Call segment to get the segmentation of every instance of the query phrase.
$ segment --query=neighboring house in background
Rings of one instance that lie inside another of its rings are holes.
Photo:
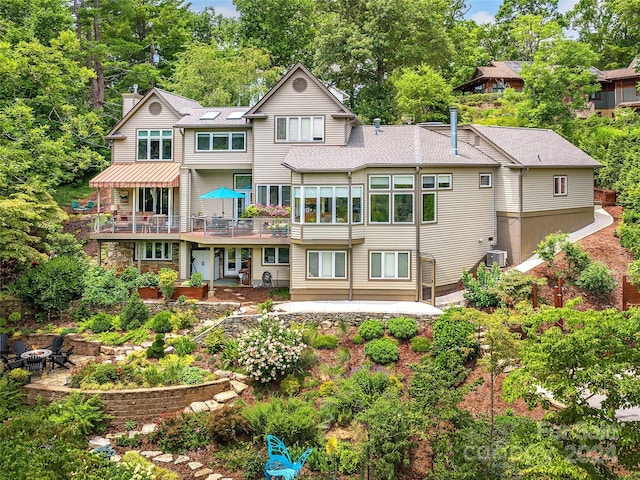
[[[640,94],[638,90],[638,84],[640,80],[640,71],[637,70],[638,61],[635,57],[627,68],[601,71],[591,66],[591,71],[596,77],[598,82],[601,86],[601,90],[590,96],[587,112],[596,113],[605,116],[611,116],[615,108],[622,107],[640,109]],[[517,91],[522,91],[525,82],[520,75],[522,66],[530,62],[510,61],[499,62],[493,60],[489,66],[476,68],[471,80],[454,89],[466,93],[502,93],[507,88],[512,88]]]
[[[611,116],[615,108],[624,107],[640,110],[640,95],[638,91],[640,76],[640,71],[637,70],[638,66],[638,58],[634,59],[627,68],[611,70],[599,71],[598,76],[598,80],[601,86],[601,90],[591,95],[589,100],[593,103],[595,110],[604,116]]]
[[[458,283],[462,272],[475,266],[493,249],[503,250],[510,265],[528,256],[545,235],[558,230],[571,231],[593,222],[593,170],[600,164],[551,131],[500,127],[441,125],[363,126],[354,114],[301,64],[297,64],[253,107],[204,108],[197,103],[155,88],[143,97],[124,95],[124,117],[107,138],[113,139],[113,165],[92,180],[90,186],[113,187],[113,204],[118,212],[110,222],[97,226],[91,237],[110,244],[108,262],[121,268],[134,263],[142,270],[173,265],[183,279],[198,270],[213,283],[221,277],[237,278],[245,273],[249,284],[259,284],[267,271],[277,285],[290,285],[293,299],[375,299],[426,300]],[[242,219],[240,215],[249,202],[291,206],[291,218]],[[199,196],[223,186],[244,194],[244,198],[207,200]]]
[[[523,65],[530,62],[514,61],[491,61],[488,66],[478,66],[469,81],[456,87],[455,90],[468,93],[503,93],[506,88],[511,88],[517,91],[522,91],[524,87],[524,82],[520,74]]]

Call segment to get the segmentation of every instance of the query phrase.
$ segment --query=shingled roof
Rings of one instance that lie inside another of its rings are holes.
[[[474,125],[470,127],[477,133],[493,144],[516,163],[513,167],[561,167],[565,168],[586,167],[596,168],[602,165],[583,151],[550,129],[543,129]]]
[[[377,134],[374,126],[355,126],[347,146],[326,146],[320,145],[292,147],[285,158],[283,165],[297,172],[328,171],[354,171],[369,167],[384,166],[398,167],[433,166],[499,166],[498,162],[466,143],[460,142],[458,148],[459,155],[455,156],[451,152],[450,137],[418,126],[401,125],[403,126],[384,126]]]

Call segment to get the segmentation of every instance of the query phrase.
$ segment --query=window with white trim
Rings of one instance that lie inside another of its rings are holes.
[[[324,139],[324,117],[320,116],[298,116],[294,117],[276,117],[275,125],[276,130],[275,137],[277,142],[322,142]]]
[[[279,185],[257,185],[257,203],[264,205],[268,205],[291,206],[291,186],[286,184]]]
[[[137,140],[138,144],[137,155],[137,160],[172,160],[172,142],[173,130],[137,130]]]
[[[370,223],[414,223],[413,211],[414,195],[414,175],[373,175],[369,177],[369,219]]]
[[[134,260],[137,260],[136,252],[140,251],[141,259],[144,260],[153,260],[168,261],[172,260],[172,242],[144,242],[138,244],[140,249],[134,249]]]
[[[435,223],[437,220],[437,201],[436,192],[422,192],[423,202],[423,208],[422,210],[423,216],[422,223]]]
[[[290,251],[289,247],[263,247],[263,265],[289,265],[290,261]]]
[[[207,151],[246,151],[246,132],[196,132],[196,151],[200,152]]]
[[[399,251],[375,251],[370,253],[370,273],[369,275],[371,279],[410,279],[410,253]]]
[[[554,176],[553,181],[554,179],[554,196],[566,196],[568,193],[568,181],[567,176]]]
[[[362,204],[363,186],[351,186],[351,199],[349,195],[349,185],[342,186],[302,186],[294,188],[294,202],[293,213],[294,222],[301,223],[343,224],[349,222],[349,212],[351,212],[351,223],[362,223]]]
[[[312,279],[317,278],[342,279],[346,279],[346,251],[307,251],[307,278]]]
[[[491,173],[480,173],[479,176],[479,187],[482,188],[491,188],[492,186],[492,177]]]

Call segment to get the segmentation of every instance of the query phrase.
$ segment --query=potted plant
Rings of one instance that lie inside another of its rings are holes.
[[[137,282],[138,291],[140,298],[145,299],[156,299],[160,298],[160,291],[158,288],[158,276],[154,271],[150,271],[141,275],[137,278]]]
[[[184,295],[185,297],[193,299],[202,300],[207,296],[209,288],[208,284],[204,282],[203,275],[198,272],[193,272],[189,280],[183,283],[183,285],[176,287],[173,297],[174,299]]]
[[[267,228],[271,231],[272,237],[282,236],[284,237],[288,236],[288,224],[284,222],[272,222]]]

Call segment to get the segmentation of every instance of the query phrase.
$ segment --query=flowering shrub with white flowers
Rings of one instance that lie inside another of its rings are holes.
[[[244,333],[238,341],[239,363],[248,373],[251,377],[263,383],[267,383],[293,370],[296,365],[305,346],[302,337],[302,329],[298,327],[288,327],[276,317],[265,313],[260,320],[259,326]]]

